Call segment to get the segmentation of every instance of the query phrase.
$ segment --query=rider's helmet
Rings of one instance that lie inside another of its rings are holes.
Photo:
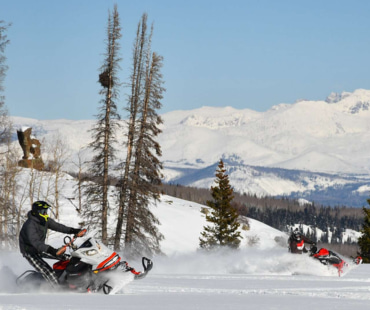
[[[48,216],[47,212],[50,207],[51,209],[51,207],[47,202],[43,201],[37,201],[32,204],[32,214],[36,216],[39,216],[47,221],[48,217]]]
[[[296,240],[300,240],[301,238],[301,234],[299,230],[297,229],[296,228],[293,232],[293,238]]]

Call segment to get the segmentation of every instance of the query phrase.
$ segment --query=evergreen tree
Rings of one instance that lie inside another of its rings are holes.
[[[132,165],[134,150],[134,143],[137,132],[137,121],[143,85],[144,63],[145,55],[148,49],[147,28],[147,15],[143,14],[141,21],[138,23],[136,37],[133,49],[133,62],[132,71],[130,79],[130,83],[131,93],[129,97],[127,109],[129,116],[127,124],[127,140],[125,144],[127,150],[125,162],[120,165],[122,172],[120,179],[117,186],[119,188],[118,205],[119,205],[118,210],[117,222],[114,246],[116,250],[120,250],[122,231],[124,225],[124,221],[127,217],[127,208],[129,193],[129,178]]]
[[[119,40],[121,37],[119,16],[116,4],[112,13],[109,12],[107,30],[106,48],[105,59],[99,77],[99,81],[102,87],[100,93],[102,97],[97,118],[97,122],[91,130],[93,139],[88,148],[92,149],[94,156],[91,162],[90,172],[94,182],[90,182],[84,189],[87,199],[83,212],[87,221],[85,224],[90,225],[101,222],[101,236],[103,244],[108,242],[108,194],[110,163],[114,160],[115,154],[114,143],[116,143],[115,133],[119,126],[120,115],[117,112],[116,100],[118,97],[118,88],[120,84],[117,76],[117,72],[120,68],[119,64],[120,60],[118,53],[120,47]]]
[[[370,208],[363,207],[364,219],[363,226],[361,230],[359,231],[363,234],[362,235],[358,240],[358,244],[360,249],[359,255],[362,256],[364,264],[365,263],[370,263]],[[368,199],[367,201],[369,205],[370,203],[370,199]]]
[[[124,173],[121,182],[119,218],[117,224],[115,248],[119,248],[121,232],[122,232],[123,216],[126,217],[124,242],[125,252],[131,255],[160,253],[159,242],[164,238],[157,228],[159,221],[151,212],[149,206],[151,201],[157,202],[160,193],[158,187],[161,183],[161,174],[162,164],[158,158],[161,154],[160,144],[154,139],[162,132],[159,126],[163,122],[157,112],[161,106],[162,95],[164,91],[161,70],[163,58],[155,53],[151,53],[151,41],[153,26],[149,35],[147,33],[147,15],[144,14],[138,28],[134,51],[134,67],[131,86],[132,92],[128,109],[130,113],[127,147],[127,154]]]
[[[233,190],[229,183],[229,179],[222,160],[220,160],[216,174],[216,178],[215,182],[217,186],[211,188],[211,195],[213,200],[207,201],[207,205],[212,209],[211,213],[206,215],[206,220],[212,224],[204,227],[204,230],[201,234],[200,243],[200,247],[204,249],[211,249],[222,246],[227,246],[235,249],[239,247],[241,236],[238,230],[240,225],[237,220],[238,218],[238,212],[230,205],[233,198]]]

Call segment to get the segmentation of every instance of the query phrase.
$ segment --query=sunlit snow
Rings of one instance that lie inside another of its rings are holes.
[[[239,251],[222,250],[212,254],[204,253],[198,250],[200,233],[206,223],[204,215],[201,211],[205,206],[168,196],[162,196],[157,206],[152,205],[151,209],[161,222],[159,228],[165,237],[161,244],[164,255],[152,257],[154,267],[147,277],[141,280],[134,281],[131,275],[125,274],[121,277],[112,279],[121,288],[113,295],[105,295],[101,293],[83,293],[51,292],[45,289],[31,292],[22,291],[14,284],[15,277],[31,267],[18,251],[1,251],[0,256],[0,310],[70,309],[201,309],[296,309],[298,304],[300,309],[305,310],[318,306],[329,309],[366,309],[370,300],[370,268],[366,265],[357,266],[351,263],[351,258],[344,258],[349,264],[341,278],[335,269],[323,265],[306,255],[293,255],[287,252],[287,235],[260,222],[249,219],[249,229],[241,230],[243,237]],[[63,178],[60,205],[60,222],[73,226],[78,224],[79,218],[73,205],[67,198],[73,197],[75,180],[66,174]],[[63,234],[52,233],[47,241],[56,247],[62,244]],[[23,168],[19,182],[26,182],[30,172]],[[130,261],[131,265],[140,270],[140,261]],[[45,183],[52,175],[44,175]],[[41,186],[41,194],[45,191],[46,187]],[[25,201],[24,211],[29,208]],[[124,253],[120,253],[124,260]]]

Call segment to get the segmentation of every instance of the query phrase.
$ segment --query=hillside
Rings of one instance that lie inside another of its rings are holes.
[[[155,216],[160,220],[160,225],[158,228],[165,238],[161,243],[161,249],[165,255],[170,255],[192,253],[196,251],[199,247],[199,241],[200,233],[206,224],[205,216],[200,210],[206,206],[200,204],[166,195],[162,195],[159,203],[150,207]],[[55,197],[52,188],[54,180],[54,174],[46,172],[33,172],[29,169],[22,169],[17,177],[20,189],[23,188],[15,198],[15,203],[23,216],[22,223],[25,219],[26,214],[30,209],[30,204],[28,192],[29,188],[29,182],[33,177],[34,183],[35,195],[34,199],[44,200],[49,201],[53,206]],[[75,192],[77,181],[68,174],[64,174],[59,182],[59,221],[74,227],[79,227],[82,220],[81,214],[77,211],[77,204],[78,198]],[[287,240],[286,234],[260,222],[249,218],[249,230],[241,229],[243,239],[241,247],[247,247],[250,239],[256,240],[256,235],[262,242],[254,242],[255,246],[262,249],[272,248],[278,246],[274,238]],[[61,243],[60,234],[52,231],[48,239],[54,246],[59,247]],[[113,210],[110,219],[111,231],[115,231],[115,216]],[[110,189],[110,205],[114,206],[114,188]],[[53,209],[53,217],[55,218],[56,209]]]
[[[353,212],[349,209],[341,209],[329,210],[325,208],[315,208],[309,204],[302,206],[293,201],[266,198],[262,199],[253,196],[235,195],[235,206],[239,211],[241,215],[248,216],[248,226],[241,227],[242,240],[241,247],[249,247],[252,243],[255,248],[265,249],[280,246],[286,247],[287,236],[285,232],[289,226],[303,224],[302,231],[313,240],[320,239],[324,242],[342,243],[347,241],[356,242],[359,234],[358,229],[362,219],[361,212]],[[194,252],[199,246],[200,233],[206,224],[205,217],[201,211],[205,206],[205,200],[210,199],[202,190],[196,190],[192,192],[190,188],[180,188],[164,186],[163,192],[173,193],[173,195],[162,194],[160,203],[151,206],[153,214],[159,219],[161,224],[158,228],[165,238],[161,243],[161,248],[165,255],[184,254]],[[33,179],[33,191],[34,199],[46,200],[55,205],[54,187],[55,175],[48,172],[39,172],[28,169],[21,169],[17,177],[19,191],[15,199],[15,204],[22,215],[21,222],[30,208],[29,193],[30,187],[29,182]],[[77,212],[78,206],[77,180],[68,174],[63,174],[59,180],[59,211],[60,221],[67,223],[72,226],[79,227],[83,217]],[[51,233],[50,239],[57,248],[60,244],[60,234]],[[116,217],[112,210],[110,221],[110,231],[114,234]],[[111,206],[116,205],[114,190],[112,186],[109,197]],[[345,253],[354,252],[355,248],[345,249]],[[190,200],[204,201],[202,204]],[[339,241],[331,239],[340,237]],[[177,195],[184,199],[173,197]]]

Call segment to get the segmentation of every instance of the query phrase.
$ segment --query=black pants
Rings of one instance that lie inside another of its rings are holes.
[[[54,271],[53,270],[46,261],[43,260],[40,254],[34,254],[24,253],[23,255],[34,268],[39,272],[40,272],[45,279],[50,285],[50,286],[54,288],[58,287],[59,284],[58,279]]]

